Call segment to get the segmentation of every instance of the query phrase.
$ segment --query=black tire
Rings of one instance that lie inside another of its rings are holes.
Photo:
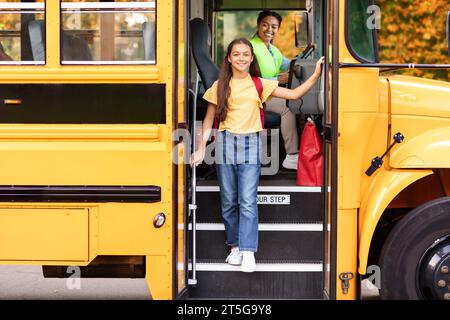
[[[444,237],[450,235],[450,197],[443,197],[424,204],[414,209],[403,218],[392,230],[383,246],[380,258],[381,280],[381,298],[388,300],[415,300],[422,299],[422,295],[418,289],[417,272],[421,259],[427,250],[433,245],[435,241]]]

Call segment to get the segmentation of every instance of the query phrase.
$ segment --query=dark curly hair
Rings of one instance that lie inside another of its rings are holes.
[[[260,12],[257,19],[257,24],[259,25],[265,17],[273,17],[277,19],[279,24],[279,27],[281,27],[282,18],[281,15],[276,12],[268,10],[264,10]]]

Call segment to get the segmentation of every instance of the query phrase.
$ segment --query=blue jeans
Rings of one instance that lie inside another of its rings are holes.
[[[240,251],[249,251],[256,252],[258,247],[258,223],[257,190],[259,184],[261,151],[261,140],[258,133],[244,134],[234,134],[226,131],[218,132],[216,143],[216,169],[220,188],[221,204],[221,211],[225,226],[227,245],[232,246],[239,246]]]

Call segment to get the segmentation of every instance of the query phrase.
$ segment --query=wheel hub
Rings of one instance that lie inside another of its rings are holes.
[[[427,249],[419,264],[418,272],[417,276],[418,280],[418,289],[423,299],[429,299],[450,300],[450,235],[448,235],[438,240]]]

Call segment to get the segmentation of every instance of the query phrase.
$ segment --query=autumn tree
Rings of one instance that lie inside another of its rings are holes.
[[[450,62],[446,40],[446,22],[447,12],[450,11],[450,4],[448,0],[380,0],[376,2],[381,7],[381,28],[379,32],[380,60],[384,62],[396,63],[449,64]],[[407,71],[414,75],[443,80],[450,81],[450,73],[448,69],[440,70],[421,70]]]

